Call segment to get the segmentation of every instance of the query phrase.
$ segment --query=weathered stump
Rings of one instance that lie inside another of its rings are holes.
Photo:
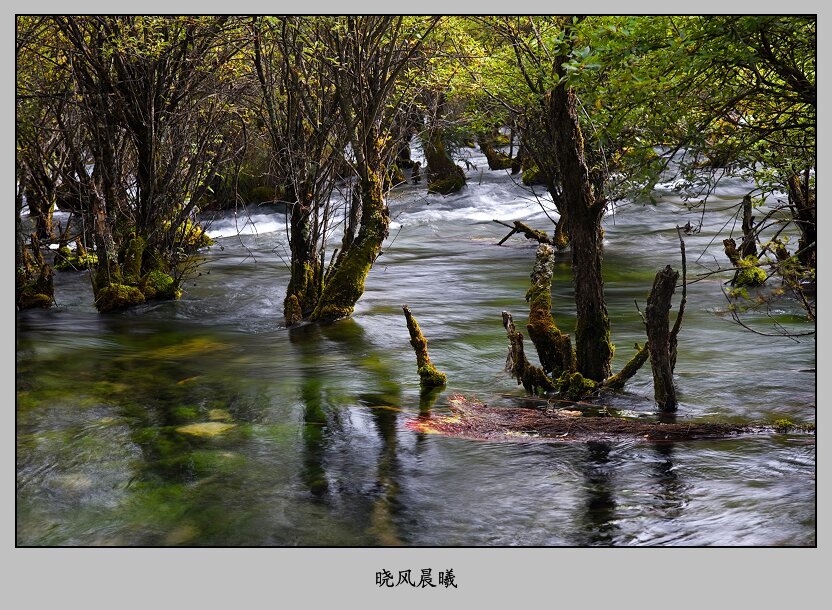
[[[414,350],[417,360],[417,370],[420,377],[420,383],[423,390],[445,385],[446,383],[446,375],[435,368],[430,359],[427,348],[427,341],[421,331],[420,327],[409,309],[408,305],[402,305],[410,337],[410,343]]]
[[[645,318],[654,383],[654,398],[661,411],[675,411],[677,407],[676,391],[673,381],[673,372],[676,356],[676,334],[671,332],[668,325],[671,301],[679,274],[668,265],[656,275],[651,292],[648,298]]]

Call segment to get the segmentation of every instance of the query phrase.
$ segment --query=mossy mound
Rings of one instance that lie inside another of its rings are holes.
[[[145,302],[145,296],[139,288],[123,284],[110,284],[98,291],[96,299],[96,307],[102,313],[129,307],[140,304]]]
[[[187,219],[179,225],[176,231],[176,242],[184,249],[186,253],[190,253],[207,246],[213,245],[213,239],[209,237],[203,228],[189,219]],[[163,225],[164,231],[170,231],[172,224],[170,221],[164,221]]]
[[[464,173],[461,168],[457,167],[458,173],[456,170],[451,176],[437,179],[429,182],[428,187],[428,192],[437,194],[448,195],[460,191],[466,184]]]
[[[159,270],[154,270],[149,272],[143,277],[139,283],[139,288],[147,300],[156,299],[178,299],[181,295],[181,291],[172,276]]]
[[[18,307],[21,309],[46,308],[52,307],[53,299],[50,295],[41,293],[31,293],[24,292],[18,300]]]
[[[758,286],[763,284],[767,280],[767,275],[765,271],[758,267],[753,267],[755,268],[744,269],[739,272],[737,276],[736,285],[741,286]]]
[[[284,300],[284,312],[285,324],[287,327],[295,324],[302,320],[302,311],[296,294],[291,294]]]
[[[556,381],[556,387],[558,392],[572,400],[579,400],[592,394],[597,388],[597,382],[584,378],[580,372],[570,373],[565,370]]]

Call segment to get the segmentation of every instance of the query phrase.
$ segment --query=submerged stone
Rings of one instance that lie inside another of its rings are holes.
[[[222,422],[212,421],[210,422],[203,422],[191,424],[184,426],[177,427],[176,431],[183,434],[200,437],[213,437],[223,433],[237,426],[236,425]]]
[[[230,421],[233,419],[230,413],[226,410],[216,408],[218,409],[211,409],[208,414],[208,418],[212,421]]]

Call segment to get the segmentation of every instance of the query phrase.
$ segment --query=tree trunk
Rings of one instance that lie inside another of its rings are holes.
[[[788,196],[794,219],[801,233],[798,245],[798,258],[802,264],[813,268],[816,263],[816,243],[817,235],[815,195],[808,183],[808,176],[802,182],[799,175],[795,174],[788,179]]]
[[[537,250],[536,262],[531,275],[531,285],[526,295],[530,310],[527,331],[537,351],[542,369],[552,377],[558,377],[565,371],[571,373],[575,371],[575,365],[570,336],[560,331],[551,313],[551,286],[554,264],[554,247],[542,243]]]
[[[743,219],[742,224],[743,240],[740,249],[740,255],[744,258],[748,256],[752,256],[757,257],[756,236],[754,231],[752,200],[750,195],[746,195],[743,199]]]
[[[437,130],[429,134],[424,144],[424,152],[427,163],[428,187],[428,192],[446,195],[459,191],[466,183],[465,175],[462,169],[453,162],[447,152],[441,137],[441,133]]]
[[[651,292],[647,300],[646,315],[646,323],[651,365],[654,382],[654,397],[660,411],[675,411],[677,407],[676,391],[673,381],[673,371],[675,366],[677,341],[676,334],[670,331],[668,323],[672,297],[674,293],[679,274],[668,265],[656,275]]]
[[[315,252],[315,245],[310,224],[310,216],[311,202],[296,201],[291,205],[290,223],[291,274],[284,303],[285,326],[292,326],[312,313],[316,307],[320,289],[321,270],[319,260]]]
[[[502,311],[503,324],[509,340],[509,349],[505,368],[516,380],[518,385],[522,384],[525,390],[531,394],[554,390],[555,386],[542,369],[531,364],[525,356],[523,336],[516,328],[510,312]]]
[[[555,155],[559,164],[563,206],[571,245],[572,265],[577,318],[575,336],[577,368],[586,378],[599,382],[610,376],[613,348],[610,339],[610,326],[605,301],[601,271],[602,257],[602,242],[601,221],[604,209],[603,203],[595,200],[584,156],[583,137],[578,123],[574,90],[559,86],[548,94],[549,113],[547,117],[555,145]]]
[[[354,242],[348,249],[342,250],[335,262],[332,271],[325,280],[321,296],[310,318],[311,321],[322,320],[332,320],[349,316],[352,312],[356,303],[363,293],[366,276],[381,251],[383,240],[388,236],[389,214],[383,197],[382,186],[383,169],[380,163],[359,170],[365,175],[360,178],[361,200],[361,224]]]

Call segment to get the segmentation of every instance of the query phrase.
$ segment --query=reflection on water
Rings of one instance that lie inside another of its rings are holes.
[[[646,444],[634,440],[551,444],[470,441],[414,432],[403,426],[405,419],[447,413],[447,396],[458,392],[494,405],[522,405],[522,391],[503,371],[506,349],[500,311],[510,310],[521,328],[534,245],[518,240],[496,247],[505,230],[490,219],[521,220],[543,230],[551,227],[536,201],[501,172],[486,172],[457,196],[426,195],[410,186],[391,202],[395,238],[372,271],[353,318],[330,324],[283,328],[280,313],[288,272],[278,255],[286,245],[282,216],[258,212],[243,237],[223,237],[210,249],[180,301],[146,305],[129,312],[100,315],[93,309],[88,278],[82,274],[56,275],[57,309],[17,313],[17,543],[23,545],[534,545],[812,545],[815,541],[815,449],[813,436],[783,435],[672,444]],[[717,278],[691,285],[678,356],[679,419],[709,416],[745,421],[815,421],[814,342],[780,341],[746,333],[717,314],[725,305]],[[622,208],[606,221],[605,280],[618,370],[630,357],[634,341],[643,342],[643,326],[632,300],[643,303],[657,269],[679,262],[675,225],[684,225],[691,215],[669,191],[660,206]],[[449,387],[422,394],[401,306],[410,305],[429,341],[432,360],[449,376]],[[648,367],[620,394],[602,399],[607,407],[639,417],[656,418]],[[574,328],[568,254],[558,254],[553,289],[553,312],[564,331]],[[716,213],[686,245],[692,268],[720,254],[709,244],[726,220]],[[782,320],[799,329],[798,309],[784,300]],[[235,219],[219,218],[211,230],[223,236]]]

